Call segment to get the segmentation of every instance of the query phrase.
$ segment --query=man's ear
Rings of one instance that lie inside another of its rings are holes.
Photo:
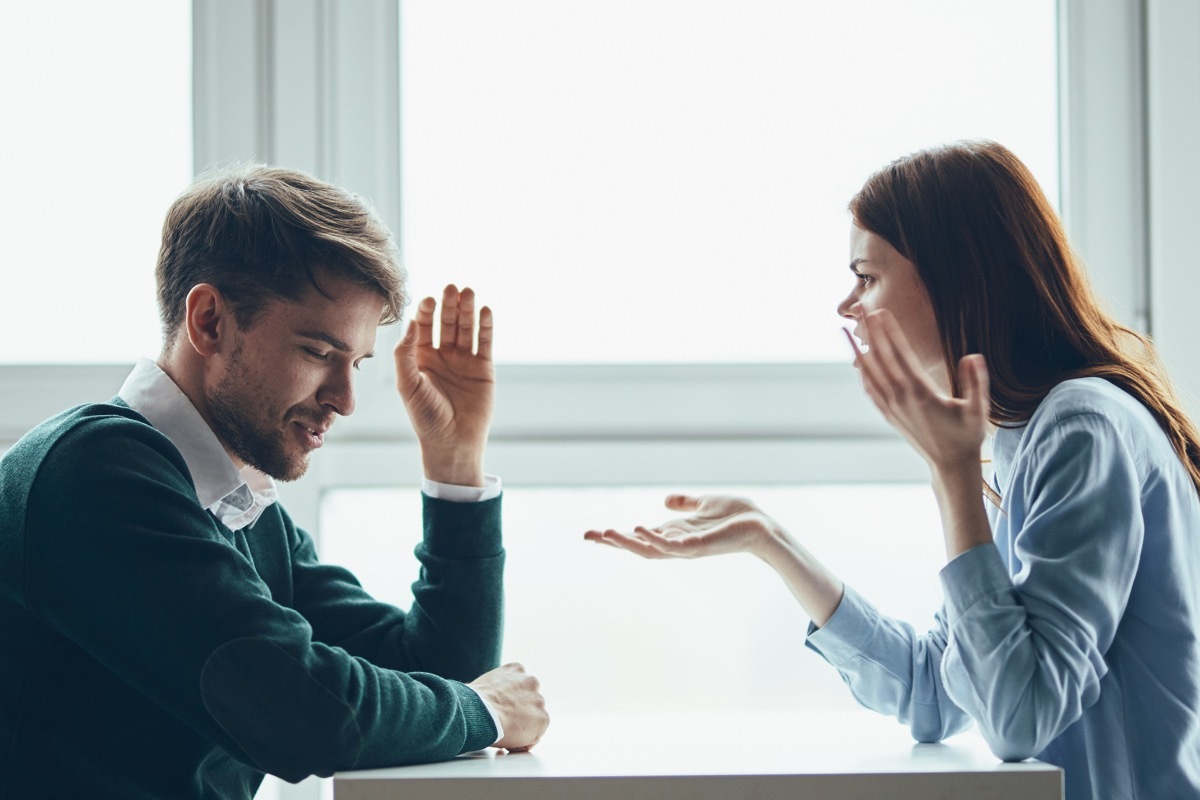
[[[220,351],[225,343],[223,340],[232,340],[231,334],[234,322],[231,310],[218,289],[210,284],[203,283],[195,286],[188,293],[185,305],[185,326],[189,344],[200,356],[210,356]]]

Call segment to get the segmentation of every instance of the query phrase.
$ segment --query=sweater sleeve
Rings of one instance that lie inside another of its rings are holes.
[[[463,504],[423,496],[425,533],[415,552],[422,568],[413,588],[414,603],[408,613],[373,599],[347,570],[318,562],[311,538],[287,523],[292,544],[292,564],[295,608],[312,624],[314,638],[340,647],[379,666],[407,671],[420,670],[467,682],[499,666],[503,623],[503,570],[505,554],[501,543],[500,498]]]
[[[943,669],[949,694],[976,719],[984,737],[999,758],[1016,760],[1037,755],[1096,702],[1107,667],[1105,659],[1130,596],[1142,546],[1141,483],[1133,457],[1114,426],[1099,414],[1087,413],[1056,420],[1039,441],[1031,442],[1015,470],[1004,502],[1013,532],[1013,569],[1006,566],[995,545],[982,545],[958,556],[942,572],[950,637]]]
[[[845,586],[843,599],[833,615],[821,629],[811,625],[806,644],[834,666],[857,700],[867,708],[895,717],[908,726],[917,742],[935,742],[967,728],[972,720],[947,694],[940,668],[947,641],[947,631],[944,612],[937,613],[934,627],[919,635],[911,625],[883,615],[850,586]]]
[[[98,418],[75,425],[46,455],[30,490],[26,513],[24,600],[28,610],[150,700],[244,762],[292,781],[337,770],[440,760],[490,744],[496,731],[480,698],[464,684],[424,672],[407,673],[377,666],[339,646],[317,641],[305,616],[276,602],[248,559],[227,540],[219,525],[200,507],[181,457],[168,440],[150,426],[126,419]]]

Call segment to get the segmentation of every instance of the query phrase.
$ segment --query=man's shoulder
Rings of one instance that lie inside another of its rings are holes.
[[[117,397],[108,402],[82,404],[67,409],[41,422],[19,439],[5,456],[6,461],[12,455],[25,456],[50,450],[61,441],[82,433],[117,435],[138,426],[150,426],[148,421]]]
[[[13,481],[29,483],[47,463],[68,464],[78,460],[87,461],[94,469],[135,457],[138,450],[147,453],[155,451],[184,466],[176,448],[140,414],[118,399],[107,402],[83,404],[68,409],[42,422],[19,439],[0,461],[0,485],[7,484],[11,490]]]
[[[171,451],[180,469],[186,470],[181,457],[165,437],[154,429],[145,418],[118,400],[112,402],[81,405],[66,410],[44,421],[24,435],[0,459],[0,594],[6,595],[20,585],[24,543],[31,510],[36,507],[79,514],[87,513],[88,505],[81,499],[96,482],[96,478],[106,470],[137,468],[139,460],[147,465],[143,472],[149,472],[154,458],[171,459]]]

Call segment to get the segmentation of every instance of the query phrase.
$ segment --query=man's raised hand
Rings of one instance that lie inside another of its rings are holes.
[[[474,290],[447,285],[443,293],[440,321],[440,341],[434,346],[436,300],[429,296],[420,302],[404,337],[394,350],[398,388],[421,444],[426,476],[433,481],[466,486],[483,486],[482,460],[494,405],[495,379],[492,359],[493,317],[490,308],[483,306],[476,317]]]

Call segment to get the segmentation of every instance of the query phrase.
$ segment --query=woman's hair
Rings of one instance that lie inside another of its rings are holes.
[[[391,234],[367,202],[359,196],[298,171],[261,165],[246,165],[203,175],[173,203],[165,219],[156,273],[159,313],[167,346],[183,322],[186,298],[193,286],[204,282],[216,286],[229,302],[239,327],[250,328],[269,302],[279,299],[298,300],[311,289],[327,296],[320,280],[335,276],[372,289],[385,300],[380,325],[399,321],[406,305],[405,278]]]
[[[1144,404],[1161,426],[1200,492],[1200,435],[1179,404],[1150,340],[1116,321],[1101,306],[1078,259],[1072,251],[1059,218],[1027,168],[1011,151],[993,141],[960,141],[924,150],[894,161],[871,176],[848,205],[856,225],[883,238],[914,265],[931,299],[954,392],[961,390],[957,364],[966,354],[981,353],[986,358],[990,381],[991,419],[999,425],[1023,423],[1055,385],[1067,379],[1091,376],[1108,379]]]

